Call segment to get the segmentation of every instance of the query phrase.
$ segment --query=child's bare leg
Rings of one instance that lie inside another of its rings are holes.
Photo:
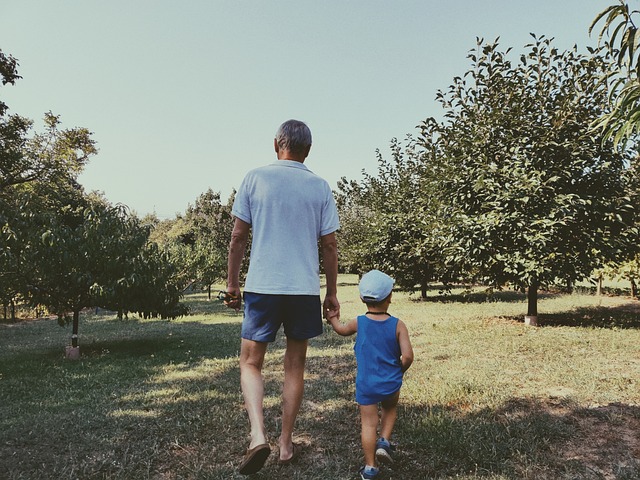
[[[361,441],[365,460],[365,464],[374,467],[376,466],[375,453],[377,436],[378,414],[378,408],[376,404],[371,405],[360,405],[361,421]]]
[[[390,439],[397,417],[397,406],[399,398],[399,390],[391,397],[381,402],[382,411],[381,418],[381,427],[380,436],[388,441]]]

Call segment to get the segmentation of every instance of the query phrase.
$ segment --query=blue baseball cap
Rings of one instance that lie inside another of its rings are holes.
[[[392,291],[395,281],[392,277],[378,270],[374,269],[363,275],[359,284],[359,291],[361,299],[366,302],[380,302],[387,298],[387,297]]]

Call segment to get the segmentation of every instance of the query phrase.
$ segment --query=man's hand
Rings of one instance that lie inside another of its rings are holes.
[[[324,300],[323,307],[323,318],[328,320],[331,318],[340,319],[340,305],[336,295],[327,295]]]
[[[227,287],[227,295],[225,296],[224,303],[227,307],[239,311],[241,306],[241,293],[240,288],[235,288]]]

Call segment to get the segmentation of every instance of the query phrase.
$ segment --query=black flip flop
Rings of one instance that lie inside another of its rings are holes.
[[[282,466],[291,464],[292,463],[296,460],[299,455],[301,450],[301,446],[297,444],[293,443],[293,451],[292,455],[289,459],[283,460],[278,459],[278,464]]]
[[[258,472],[264,465],[271,451],[269,446],[267,443],[258,445],[251,449],[248,449],[242,462],[239,467],[239,474],[248,475]]]

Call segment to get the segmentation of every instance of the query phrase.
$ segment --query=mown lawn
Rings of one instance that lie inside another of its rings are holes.
[[[383,470],[382,479],[639,479],[640,467],[640,302],[628,298],[581,295],[544,295],[539,304],[541,328],[523,325],[524,297],[512,292],[443,297],[432,291],[427,302],[404,293],[395,293],[391,311],[408,323],[417,359],[405,378],[395,439],[399,445],[397,466]],[[239,479],[236,468],[247,445],[248,424],[242,406],[237,359],[241,317],[215,301],[208,302],[204,293],[187,296],[193,315],[172,321],[134,319],[118,321],[112,313],[85,313],[80,326],[81,360],[64,360],[63,353],[71,329],[58,327],[54,319],[0,325],[0,478],[5,479]],[[354,479],[361,463],[358,412],[353,400],[353,339],[336,336],[327,328],[324,335],[312,341],[309,352],[305,398],[298,421],[297,440],[305,446],[299,462],[286,468],[275,465],[275,453],[255,479]],[[267,427],[274,443],[279,433],[281,370],[284,343],[281,336],[270,348],[265,367]],[[343,276],[339,294],[344,319],[362,312],[354,277]]]

